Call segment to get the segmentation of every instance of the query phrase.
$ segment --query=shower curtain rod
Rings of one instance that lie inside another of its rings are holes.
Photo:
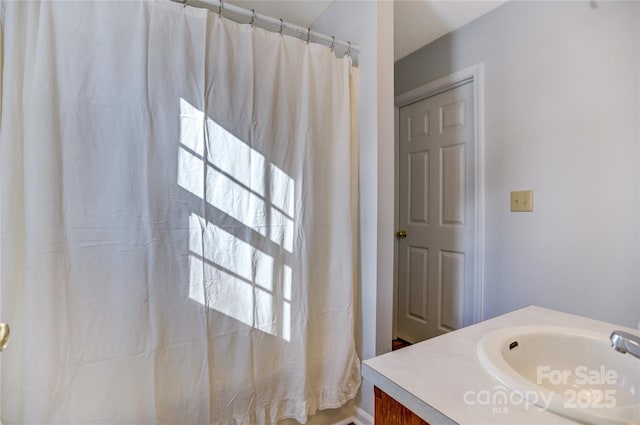
[[[253,9],[249,10],[220,0],[171,0],[175,2],[196,7],[203,7],[216,12],[224,16],[224,11],[226,10],[246,17],[251,18],[252,22],[259,21],[279,27],[281,32],[285,29],[295,32],[298,37],[308,41],[312,38],[316,40],[320,40],[328,43],[332,50],[334,46],[341,46],[347,49],[347,54],[360,51],[359,46],[347,41],[337,39],[333,36],[328,36],[324,34],[313,31],[309,28],[305,28],[279,19],[272,18],[268,16],[256,13]]]

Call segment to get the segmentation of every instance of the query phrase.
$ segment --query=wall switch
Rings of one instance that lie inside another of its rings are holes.
[[[511,191],[511,212],[533,212],[533,190],[526,190],[524,191]]]

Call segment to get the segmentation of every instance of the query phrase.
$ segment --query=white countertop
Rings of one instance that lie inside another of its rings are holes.
[[[363,361],[363,377],[401,403],[431,425],[448,424],[572,424],[576,422],[541,409],[534,405],[522,402],[505,405],[492,405],[486,398],[500,391],[508,391],[480,365],[476,350],[477,343],[486,334],[497,329],[514,326],[543,325],[583,328],[607,334],[617,329],[637,333],[631,329],[608,323],[534,306],[530,306],[384,355]]]

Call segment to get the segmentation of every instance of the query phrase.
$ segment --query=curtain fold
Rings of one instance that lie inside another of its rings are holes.
[[[348,58],[337,58],[325,47],[228,21],[204,10],[167,2],[43,2],[3,2],[4,45],[0,139],[1,294],[2,320],[12,324],[12,344],[1,354],[1,419],[4,424],[44,423],[66,424],[131,423],[266,424],[290,417],[302,422],[319,409],[338,407],[355,396],[360,384],[360,364],[354,345],[354,285],[356,254],[356,205],[357,72]]]

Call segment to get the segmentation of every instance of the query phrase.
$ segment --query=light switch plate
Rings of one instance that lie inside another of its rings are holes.
[[[511,191],[511,212],[533,212],[533,190],[526,190],[524,191]]]

